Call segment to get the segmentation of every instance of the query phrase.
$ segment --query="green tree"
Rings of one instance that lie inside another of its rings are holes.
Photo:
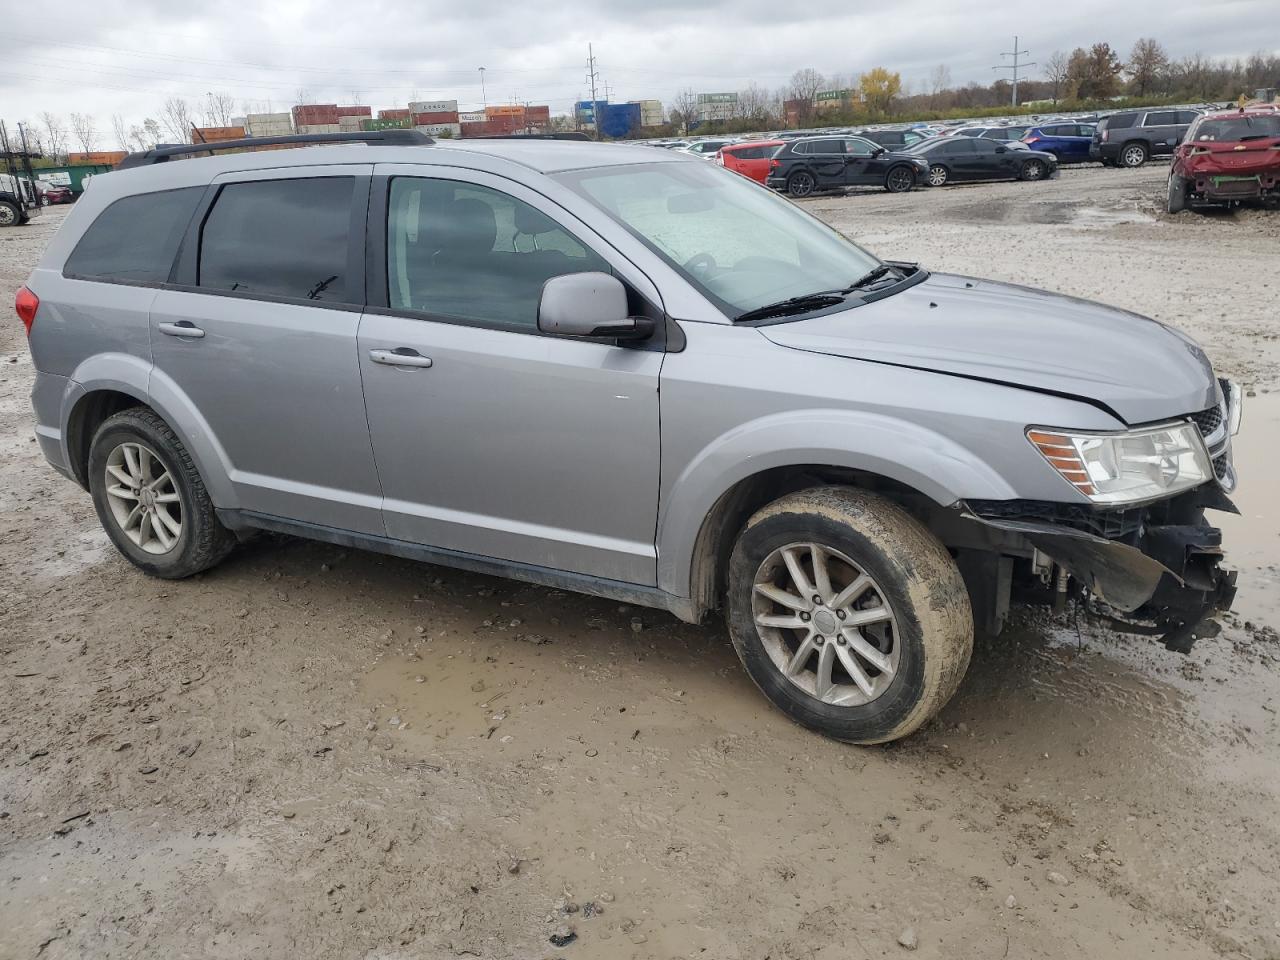
[[[1169,66],[1169,59],[1162,45],[1153,38],[1144,38],[1137,41],[1132,49],[1126,70],[1131,80],[1131,92],[1140,97],[1145,97],[1158,89]]]
[[[1083,48],[1077,48],[1071,55],[1068,66],[1068,87],[1073,90],[1076,97],[1083,100],[1101,100],[1116,96],[1120,89],[1120,76],[1125,66],[1106,42],[1094,44],[1087,53]]]

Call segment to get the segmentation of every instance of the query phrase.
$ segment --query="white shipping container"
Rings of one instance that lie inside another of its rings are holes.
[[[297,129],[297,133],[304,134],[337,133],[342,131],[339,124],[300,124]]]
[[[420,125],[413,128],[430,136],[439,136],[445,133],[446,131],[454,137],[460,137],[461,133],[461,123],[447,123],[445,124]]]
[[[288,112],[280,113],[252,113],[247,115],[245,119],[248,124],[252,125],[256,123],[261,124],[269,124],[282,123],[291,125],[292,121],[292,115]]]
[[[481,111],[479,112],[467,112],[459,114],[459,121],[463,123],[480,122],[485,122],[487,118],[485,112]]]
[[[448,112],[457,112],[458,109],[457,100],[443,100],[439,101],[413,101],[408,104],[408,108],[412,114],[425,113]]]
[[[339,129],[343,132],[361,132],[361,121],[366,118],[355,116],[345,116],[339,118]]]

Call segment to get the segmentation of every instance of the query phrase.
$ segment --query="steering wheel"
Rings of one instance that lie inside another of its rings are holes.
[[[687,270],[705,277],[709,275],[711,271],[718,268],[718,264],[712,255],[705,252],[701,252],[692,256],[683,263],[683,267]]]

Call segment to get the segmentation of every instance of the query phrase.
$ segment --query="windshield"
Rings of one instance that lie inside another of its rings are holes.
[[[749,180],[716,165],[676,162],[606,167],[559,174],[558,179],[611,217],[662,257],[730,317],[785,299],[847,287],[881,261],[787,200]]]
[[[1193,141],[1224,142],[1234,142],[1249,139],[1280,137],[1280,114],[1264,114],[1208,119],[1203,120],[1196,129],[1192,137]]]

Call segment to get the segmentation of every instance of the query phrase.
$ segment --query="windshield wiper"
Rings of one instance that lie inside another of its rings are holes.
[[[836,305],[843,302],[848,294],[849,290],[835,290],[831,291],[822,291],[790,298],[747,311],[734,317],[734,322],[747,321],[808,311]]]
[[[882,264],[871,269],[846,289],[845,293],[850,293],[856,290],[869,285],[883,277],[890,272],[897,269],[888,264]]]

